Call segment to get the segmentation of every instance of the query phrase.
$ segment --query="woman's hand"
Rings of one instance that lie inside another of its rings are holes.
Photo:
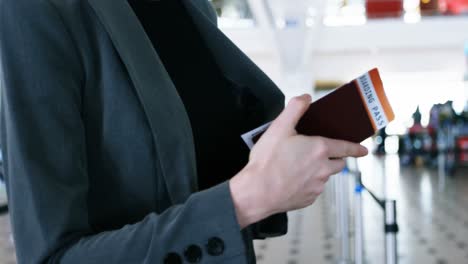
[[[344,157],[359,157],[367,155],[367,149],[359,144],[320,137],[310,137],[297,134],[295,128],[298,122],[309,106],[312,98],[308,95],[302,96],[293,98],[285,109],[262,136],[250,153],[250,160],[246,167],[230,181],[230,187],[239,223],[242,228],[259,221],[273,214],[303,208],[312,204],[323,191],[326,183],[331,175],[338,173],[345,167]]]

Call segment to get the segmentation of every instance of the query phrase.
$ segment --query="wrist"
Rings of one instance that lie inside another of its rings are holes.
[[[230,180],[229,184],[238,222],[242,229],[252,224],[260,221],[272,214],[266,205],[263,193],[264,186],[258,186],[254,180],[255,178],[253,170],[246,167],[234,177]]]

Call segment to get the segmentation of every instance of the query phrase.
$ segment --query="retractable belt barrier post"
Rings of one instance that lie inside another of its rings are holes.
[[[355,189],[355,197],[354,201],[355,205],[355,210],[354,214],[355,220],[354,219],[355,225],[355,244],[354,248],[355,258],[355,264],[364,264],[364,231],[363,220],[362,197],[362,193],[364,189],[361,183],[360,179],[361,177],[360,172],[356,172],[356,177],[357,181]]]
[[[0,216],[8,213],[8,206],[6,205],[2,206],[0,206]]]
[[[355,264],[362,264],[364,261],[364,232],[363,217],[362,194],[364,190],[370,194],[374,201],[378,203],[383,210],[384,214],[385,249],[385,264],[398,264],[397,243],[397,234],[399,230],[397,219],[396,200],[384,200],[379,198],[362,183],[361,176],[361,172],[357,170],[350,172],[356,176],[355,201]]]
[[[337,219],[340,242],[340,257],[338,261],[339,264],[346,264],[351,263],[350,253],[349,222],[349,187],[350,187],[348,179],[349,173],[345,170],[335,178],[337,181],[336,197],[337,205]]]
[[[448,137],[442,129],[439,129],[437,138],[438,156],[437,154],[438,176],[438,188],[439,192],[440,192],[444,191],[446,182],[446,164],[448,143]]]
[[[386,264],[395,264],[398,262],[397,249],[397,239],[398,227],[396,219],[396,200],[386,200],[385,203],[384,212],[385,224],[384,229],[385,227],[385,252]]]

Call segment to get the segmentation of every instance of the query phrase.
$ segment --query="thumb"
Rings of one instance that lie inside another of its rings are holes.
[[[312,99],[309,94],[305,94],[300,96],[294,97],[288,102],[288,104],[281,114],[275,119],[270,128],[275,131],[280,132],[284,132],[289,133],[294,130],[297,124],[309,107]]]

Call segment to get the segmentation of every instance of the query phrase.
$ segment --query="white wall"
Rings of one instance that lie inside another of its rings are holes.
[[[420,23],[408,24],[401,19],[391,19],[376,21],[369,21],[365,24],[360,26],[313,28],[310,33],[311,40],[308,44],[312,52],[308,55],[311,62],[310,73],[317,80],[332,80],[345,82],[355,78],[362,73],[374,67],[380,69],[387,93],[396,113],[400,126],[397,130],[402,130],[404,125],[410,124],[409,118],[411,113],[420,104],[423,112],[433,103],[441,103],[447,100],[458,100],[457,104],[462,107],[468,97],[462,82],[466,64],[464,56],[464,45],[468,38],[468,17],[424,18]],[[262,27],[251,30],[237,30],[233,29],[225,30],[226,34],[243,50],[288,94],[288,87],[282,86],[282,78],[275,38],[271,30]]]
[[[368,21],[365,25],[342,27],[323,27],[312,30],[310,45],[313,51],[309,59],[313,62],[311,70],[318,79],[330,79],[347,80],[368,69],[377,66],[384,72],[454,72],[463,73],[465,65],[463,54],[464,41],[468,41],[468,17],[438,18],[424,18],[420,23],[408,24],[401,19],[390,19],[378,21]],[[278,74],[278,57],[275,40],[270,31],[262,29],[247,30],[243,29],[229,29],[224,32],[244,51],[267,72],[273,75]],[[275,75],[272,79],[278,79]]]

